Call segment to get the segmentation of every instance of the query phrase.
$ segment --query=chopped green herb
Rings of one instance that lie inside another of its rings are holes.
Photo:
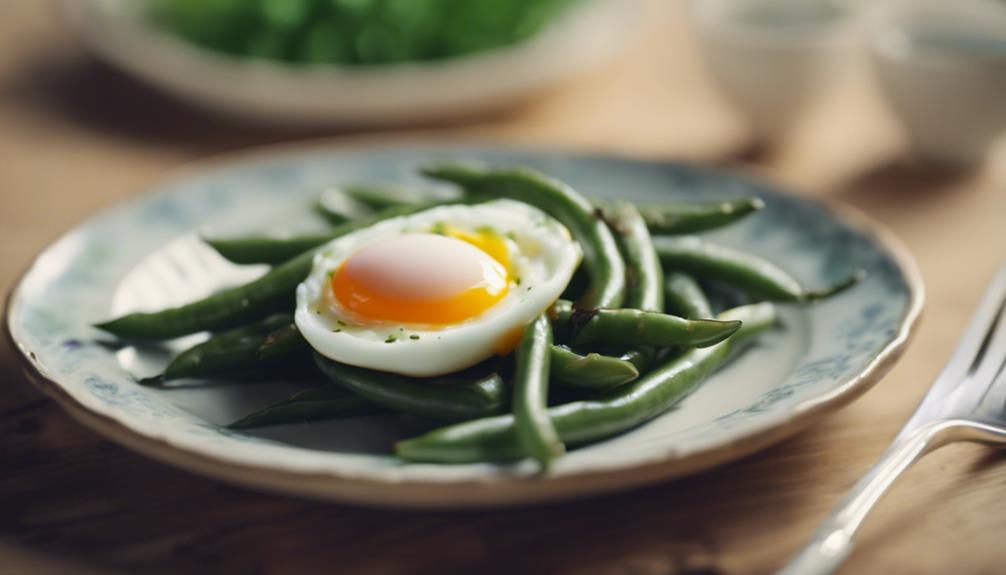
[[[408,337],[412,340],[419,340],[420,338],[420,336],[415,334],[411,335]]]
[[[398,340],[397,339],[394,335],[389,335],[385,341],[383,342],[386,343],[392,343]]]

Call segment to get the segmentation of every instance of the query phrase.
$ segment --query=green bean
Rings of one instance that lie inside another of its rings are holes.
[[[681,272],[673,271],[666,273],[666,311],[690,319],[705,319],[713,316],[711,305],[702,289],[692,276]]]
[[[270,364],[258,356],[257,351],[270,332],[293,321],[292,315],[287,314],[276,314],[256,323],[220,333],[182,352],[171,361],[160,376],[139,380],[140,385],[155,386],[160,385],[167,381],[184,378],[201,378],[215,376],[241,377],[259,372]]]
[[[265,236],[234,238],[203,238],[206,243],[212,247],[225,258],[232,262],[240,264],[255,264],[259,263],[274,264],[282,263],[307,251],[350,233],[370,226],[384,220],[412,214],[441,204],[437,203],[427,203],[389,208],[362,218],[344,223],[328,231],[294,236]]]
[[[407,377],[391,373],[375,371],[334,362],[316,353],[315,362],[327,378],[373,403],[393,410],[438,419],[468,419],[500,412],[505,404],[505,384],[496,372],[469,379],[423,379]]]
[[[614,344],[595,344],[588,346],[596,352],[602,356],[600,357],[627,363],[634,367],[639,374],[644,373],[649,366],[655,355],[654,351],[649,348],[627,348]],[[558,331],[553,324],[553,332],[562,334],[567,329],[559,325]]]
[[[216,334],[209,339],[181,353],[166,367],[162,377],[166,381],[182,378],[194,378],[227,375],[240,375],[246,373],[259,371],[272,364],[267,359],[259,356],[258,349],[275,329],[293,324],[293,317],[289,314],[276,314],[253,324]]]
[[[518,438],[527,455],[536,459],[545,471],[550,467],[551,461],[564,453],[564,447],[547,413],[547,408],[552,332],[548,317],[541,315],[525,329],[516,352],[515,385],[514,389],[513,412]]]
[[[340,225],[352,220],[349,216],[336,208],[323,205],[320,200],[313,203],[313,209],[315,213],[325,219],[330,225]],[[205,238],[204,239],[205,243],[210,243]],[[212,241],[220,241],[215,239]]]
[[[338,225],[370,215],[373,211],[370,207],[352,198],[342,189],[338,187],[328,189],[321,193],[314,205],[314,211],[334,225]]]
[[[788,273],[767,260],[722,246],[703,241],[696,237],[658,237],[654,242],[663,265],[707,279],[723,281],[755,297],[761,297],[771,301],[802,302],[818,300],[840,292],[853,286],[863,278],[862,271],[858,271],[842,282],[819,290],[806,290]]]
[[[400,207],[409,206],[436,201],[455,201],[459,198],[457,193],[444,190],[433,190],[399,185],[385,184],[348,184],[342,188],[349,197],[375,210],[381,210],[392,207]]]
[[[273,235],[226,238],[218,238],[202,237],[203,241],[230,262],[238,264],[265,264],[274,265],[287,261],[296,256],[334,239],[333,232],[327,231],[287,236]],[[351,222],[334,229],[344,233],[357,229]]]
[[[664,308],[663,269],[655,251],[648,229],[639,212],[633,204],[625,201],[617,201],[604,206],[604,216],[615,235],[621,253],[626,264],[626,273],[627,289],[624,307],[638,310],[662,313]],[[638,347],[632,350],[640,370],[645,370],[657,354],[657,350],[649,347]]]
[[[646,422],[669,410],[696,389],[719,367],[724,364],[739,344],[768,329],[776,321],[773,305],[763,303],[736,308],[719,315],[722,321],[743,321],[743,327],[731,338],[708,348],[691,350],[669,361],[635,381],[622,387],[599,399],[578,401],[549,408],[549,415],[561,438],[567,445],[579,445],[619,434]],[[518,439],[512,415],[502,415],[452,425],[396,444],[396,454],[407,460],[448,463],[462,463],[517,459],[525,454]]]
[[[290,322],[270,332],[256,351],[258,357],[263,360],[268,360],[291,356],[310,348],[308,342],[304,339],[295,323]]]
[[[676,203],[642,206],[640,210],[651,232],[657,234],[674,234],[693,233],[728,225],[764,207],[764,202],[756,197],[742,199],[699,203]]]
[[[648,351],[642,351],[639,349],[630,349],[626,350],[622,350],[620,354],[611,353],[612,356],[621,361],[628,362],[636,368],[638,372],[642,373],[649,365],[653,357],[652,353]]]
[[[531,170],[518,168],[510,169],[485,170],[471,166],[452,164],[441,164],[424,168],[422,173],[433,178],[457,184],[468,193],[475,196],[504,197],[524,202],[539,208],[567,227],[584,252],[584,266],[590,279],[589,289],[577,303],[584,307],[619,307],[623,301],[625,286],[625,267],[612,234],[589,201],[566,184]]]
[[[611,389],[632,381],[639,377],[639,369],[631,360],[593,353],[581,355],[565,346],[553,345],[551,349],[550,374],[554,382],[565,387],[595,391]]]
[[[627,286],[623,307],[647,311],[662,312],[664,308],[664,273],[645,222],[634,205],[625,200],[612,203],[604,208],[604,216],[613,231],[626,265]]]
[[[559,300],[550,310],[550,316],[558,326],[559,333],[577,345],[596,342],[634,346],[666,347],[672,345],[684,345],[694,347],[706,347],[722,341],[738,330],[741,324],[737,321],[705,320],[690,320],[667,314],[627,309],[574,309],[570,302]]]
[[[130,314],[96,325],[96,327],[124,339],[142,341],[164,340],[208,330],[215,331],[242,325],[278,311],[288,311],[294,307],[294,294],[296,286],[307,276],[311,268],[313,252],[306,252],[272,269],[258,279],[246,284],[224,290],[192,303],[156,312],[140,312]]]
[[[630,351],[615,357],[593,353],[581,355],[564,346],[555,345],[551,346],[550,368],[550,376],[565,387],[595,390],[609,389],[636,379],[639,375],[640,366],[645,364],[641,362],[637,351]],[[306,348],[308,345],[294,324],[273,331],[259,349],[259,357],[263,359],[290,355]]]
[[[337,385],[331,384],[320,387],[304,390],[283,401],[268,406],[228,425],[232,429],[244,429],[367,415],[379,413],[381,410],[369,402]]]

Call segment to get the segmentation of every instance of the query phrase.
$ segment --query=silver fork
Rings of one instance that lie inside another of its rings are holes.
[[[994,278],[956,350],[913,415],[878,462],[867,472],[818,529],[813,538],[780,573],[780,575],[822,575],[834,573],[853,550],[855,534],[869,511],[898,477],[919,459],[938,448],[953,442],[968,441],[999,445],[1006,444],[1006,265]]]

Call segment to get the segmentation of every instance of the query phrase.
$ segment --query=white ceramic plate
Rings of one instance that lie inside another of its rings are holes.
[[[59,0],[71,28],[96,55],[128,73],[175,96],[218,113],[261,122],[293,124],[388,125],[472,115],[506,107],[610,57],[632,36],[644,8],[639,0],[592,0],[573,10],[529,40],[510,47],[437,62],[374,66],[343,67],[326,65],[298,66],[261,60],[240,59],[206,50],[152,27],[137,14],[142,3],[135,0]]]
[[[424,145],[352,150],[319,148],[261,153],[194,171],[88,220],[45,249],[10,296],[6,326],[33,379],[74,416],[108,437],[159,460],[223,480],[260,489],[380,505],[451,507],[511,504],[577,497],[632,487],[691,473],[752,453],[799,430],[862,393],[888,370],[905,346],[922,304],[922,287],[912,260],[889,233],[863,218],[780,193],[769,186],[726,173],[670,163],[643,162],[612,157],[493,147]],[[864,267],[868,275],[863,283],[836,297],[811,306],[781,306],[782,325],[716,375],[676,409],[622,436],[572,451],[546,476],[537,475],[532,463],[457,465],[408,464],[389,454],[392,441],[421,432],[422,425],[406,418],[382,416],[236,432],[221,427],[254,409],[287,396],[295,386],[282,382],[237,386],[195,386],[166,390],[139,387],[134,378],[158,372],[171,352],[190,342],[176,342],[162,349],[112,349],[97,342],[108,338],[89,326],[115,313],[182,302],[263,271],[230,265],[196,241],[195,231],[208,226],[227,232],[312,225],[309,206],[322,187],[342,182],[372,180],[415,182],[415,166],[436,159],[471,159],[532,166],[564,179],[587,194],[647,201],[724,198],[758,194],[768,205],[761,213],[708,236],[777,261],[808,285],[826,285],[847,274],[852,267]]]

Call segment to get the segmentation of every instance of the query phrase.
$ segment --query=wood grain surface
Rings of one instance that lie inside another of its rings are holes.
[[[0,284],[6,291],[36,252],[88,214],[134,194],[183,163],[226,151],[308,137],[330,136],[345,144],[407,136],[444,137],[552,145],[755,169],[801,193],[853,203],[893,229],[914,252],[926,281],[928,301],[916,339],[893,372],[863,398],[791,440],[758,455],[702,475],[638,491],[579,502],[515,510],[453,513],[379,511],[258,494],[216,483],[153,462],[98,437],[70,419],[27,382],[6,343],[0,351],[0,573],[364,573],[741,574],[770,572],[806,539],[825,513],[884,449],[950,353],[988,279],[1006,258],[1006,165],[1001,161],[972,172],[939,173],[905,162],[902,139],[860,69],[842,81],[790,138],[768,151],[750,147],[744,125],[719,98],[702,70],[678,3],[656,2],[638,40],[618,60],[505,113],[450,126],[419,126],[409,130],[281,132],[227,123],[178,104],[93,61],[72,42],[48,2],[3,2],[0,15]],[[1001,573],[1006,559],[1006,458],[984,447],[955,446],[933,455],[904,478],[866,523],[859,546],[842,573]]]

